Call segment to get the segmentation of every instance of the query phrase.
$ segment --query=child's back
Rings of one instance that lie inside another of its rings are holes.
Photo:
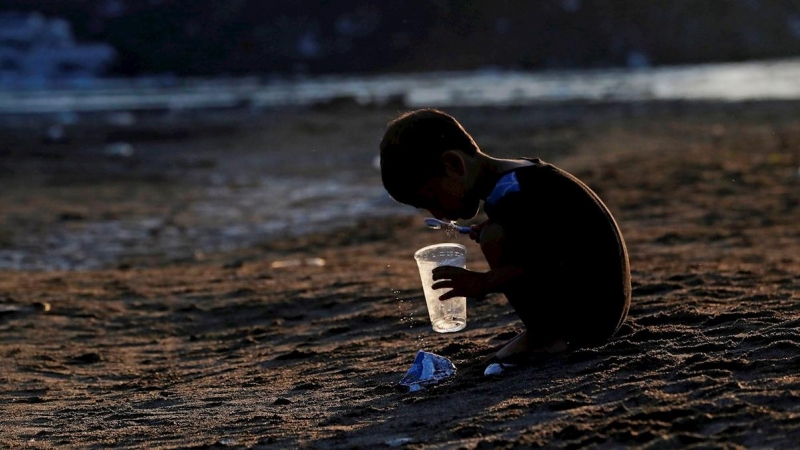
[[[502,246],[502,264],[518,265],[524,269],[525,275],[506,285],[503,292],[517,311],[530,333],[534,335],[564,334],[563,338],[573,344],[589,343],[605,339],[614,333],[626,315],[630,302],[630,271],[626,246],[615,220],[601,199],[582,182],[565,171],[539,160],[531,160],[532,164],[507,173],[498,184],[508,179],[505,192],[496,189],[483,205],[490,220],[501,225],[506,233]]]

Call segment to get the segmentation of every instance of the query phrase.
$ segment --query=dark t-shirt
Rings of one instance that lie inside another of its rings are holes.
[[[604,203],[588,186],[566,171],[537,159],[531,159],[532,165],[521,167],[505,174],[485,202],[484,209],[489,219],[501,225],[505,233],[501,263],[522,266],[526,271],[526,275],[509,284],[503,291],[528,327],[576,328],[569,333],[579,333],[577,340],[608,337],[617,329],[626,315],[630,302],[630,271],[626,246],[616,221]]]

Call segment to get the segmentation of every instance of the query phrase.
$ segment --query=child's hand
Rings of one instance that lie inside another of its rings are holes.
[[[486,220],[478,224],[471,225],[470,230],[469,237],[477,243],[480,243],[480,236],[483,229],[489,222],[489,220]]]
[[[451,290],[441,295],[438,300],[446,300],[455,297],[470,297],[479,298],[489,293],[490,287],[486,273],[474,272],[463,268],[452,266],[441,266],[436,268],[432,271],[434,283],[432,289],[450,288]]]

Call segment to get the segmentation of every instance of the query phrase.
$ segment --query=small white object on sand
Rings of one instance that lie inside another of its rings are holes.
[[[500,375],[509,369],[516,367],[516,365],[508,363],[493,363],[486,367],[484,372],[484,376],[495,376]]]

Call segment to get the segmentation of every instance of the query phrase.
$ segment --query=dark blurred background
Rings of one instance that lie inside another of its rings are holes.
[[[0,11],[7,23],[29,19],[33,11],[46,20],[63,18],[78,45],[107,44],[114,52],[101,69],[108,75],[127,76],[162,74],[205,76],[260,74],[309,74],[410,72],[491,68],[530,70],[568,68],[636,67],[778,58],[800,55],[800,0],[672,0],[668,1],[606,0],[477,1],[473,0],[386,0],[370,2],[359,0],[318,1],[314,0],[269,1],[249,0],[2,0]],[[16,63],[9,55],[0,50],[0,68],[11,71]],[[6,36],[0,46],[26,46]]]

